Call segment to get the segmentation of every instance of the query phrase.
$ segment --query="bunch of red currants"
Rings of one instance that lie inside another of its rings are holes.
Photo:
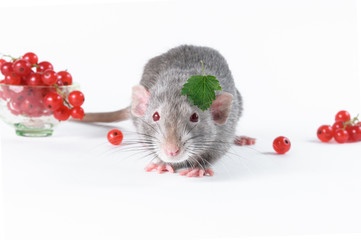
[[[39,117],[53,114],[54,117],[60,121],[64,121],[71,117],[75,119],[82,119],[84,116],[84,111],[81,106],[84,101],[84,96],[82,92],[78,91],[73,91],[69,93],[67,87],[73,85],[72,77],[70,73],[66,71],[55,72],[52,64],[47,61],[38,62],[38,58],[36,54],[29,52],[19,58],[15,58],[8,56],[12,60],[8,61],[0,58],[0,69],[5,78],[0,81],[0,97],[7,102],[7,106],[13,115],[23,115],[31,117]]]
[[[353,142],[361,141],[361,123],[358,119],[358,117],[351,118],[349,112],[342,110],[337,113],[335,117],[335,122],[332,126],[330,125],[323,125],[318,128],[317,133],[317,137],[323,142],[329,142],[333,137],[336,142],[340,143]]]

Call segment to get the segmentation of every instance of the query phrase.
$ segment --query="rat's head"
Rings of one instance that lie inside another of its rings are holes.
[[[133,87],[131,113],[135,117],[136,121],[137,130],[145,140],[144,143],[157,154],[157,155],[163,162],[172,163],[180,163],[186,161],[190,156],[199,154],[206,149],[200,145],[204,142],[216,141],[216,125],[222,125],[226,123],[230,110],[232,102],[232,95],[228,93],[223,93],[217,96],[213,102],[209,110],[203,111],[189,102],[186,96],[180,96],[180,88],[169,88],[161,90],[157,89],[151,93],[141,85]]]

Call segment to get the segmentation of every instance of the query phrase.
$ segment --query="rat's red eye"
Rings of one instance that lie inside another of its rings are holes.
[[[198,122],[198,117],[197,113],[193,113],[190,118],[190,121],[193,122]]]
[[[160,118],[159,114],[157,113],[159,112],[155,112],[153,115],[153,119],[154,121],[158,121]]]

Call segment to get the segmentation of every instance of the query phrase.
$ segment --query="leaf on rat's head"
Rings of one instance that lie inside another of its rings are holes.
[[[181,91],[181,95],[187,95],[190,102],[195,105],[203,111],[207,110],[211,106],[212,102],[216,99],[215,91],[219,91],[222,90],[218,80],[213,76],[203,74],[205,75],[195,75],[191,76],[183,86]],[[202,68],[204,73],[203,62],[202,60]]]

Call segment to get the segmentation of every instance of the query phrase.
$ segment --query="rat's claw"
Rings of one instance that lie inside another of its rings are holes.
[[[206,169],[205,171],[205,175],[207,175],[207,174],[211,176],[215,175],[214,174],[213,170],[211,169]]]
[[[161,164],[152,163],[148,164],[145,168],[145,171],[149,172],[155,169],[158,173],[162,173],[167,171],[171,173],[174,173],[174,170],[172,166],[168,164]]]
[[[150,163],[145,167],[145,171],[149,172],[153,170],[154,169],[158,168],[158,165],[154,163]]]
[[[175,172],[172,166],[167,164],[166,165],[166,170],[171,173],[174,173]]]
[[[182,171],[179,173],[181,176],[194,177],[202,177],[206,175],[213,176],[214,174],[214,172],[210,169],[206,169],[206,170],[199,168],[189,168],[191,169],[186,169]]]
[[[182,170],[179,174],[182,176],[186,175],[191,171],[193,170],[191,169],[184,169],[186,170]]]
[[[238,136],[234,139],[234,143],[237,145],[243,146],[244,145],[254,145],[256,141],[256,139],[254,138],[252,138],[244,136]]]

